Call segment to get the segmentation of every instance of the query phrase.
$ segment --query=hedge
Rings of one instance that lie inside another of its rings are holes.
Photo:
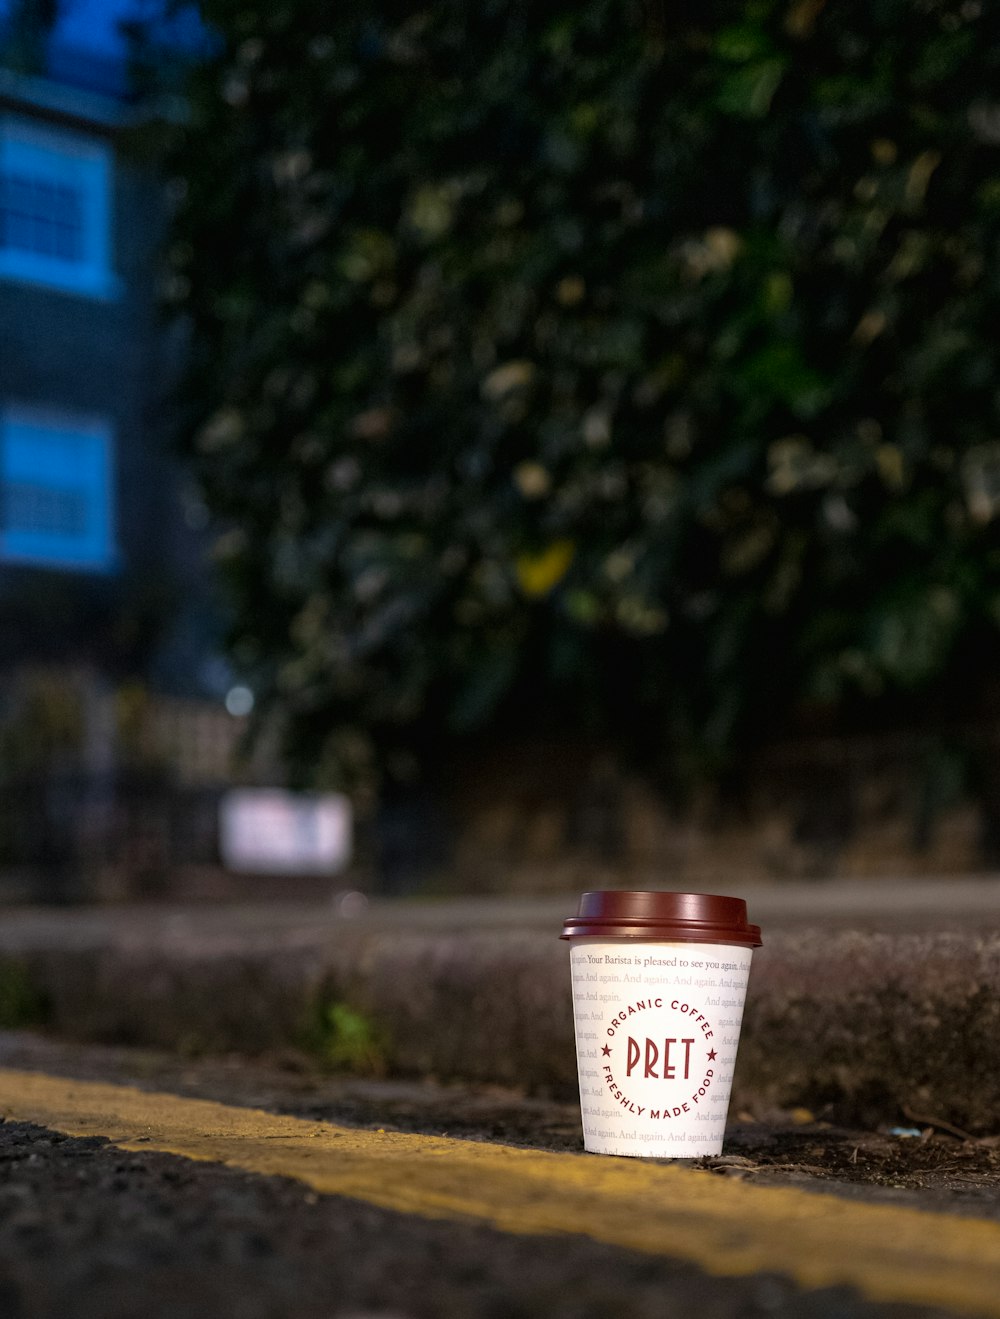
[[[189,115],[173,130],[168,299],[191,327],[188,451],[220,526],[217,556],[234,601],[233,655],[284,729],[294,762],[317,783],[409,776],[470,735],[526,730],[609,738],[654,762],[715,771],[781,730],[979,709],[989,687],[1000,618],[1000,8],[969,0],[798,0],[632,6],[603,0],[323,6],[307,0],[205,0],[216,45],[191,79]]]

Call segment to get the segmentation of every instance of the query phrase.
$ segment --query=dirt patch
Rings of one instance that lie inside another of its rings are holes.
[[[700,1163],[718,1174],[754,1181],[760,1184],[795,1183],[852,1194],[863,1194],[866,1199],[905,1200],[936,1211],[947,1210],[1000,1219],[1000,1143],[994,1138],[966,1139],[928,1127],[906,1127],[871,1131],[846,1129],[825,1123],[796,1121],[795,1114],[774,1113],[767,1122],[737,1121],[727,1131],[726,1154]]]

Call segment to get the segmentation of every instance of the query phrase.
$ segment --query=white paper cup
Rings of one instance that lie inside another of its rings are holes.
[[[743,900],[709,895],[604,891],[583,895],[578,916],[567,919],[562,937],[570,940],[574,1013],[585,1149],[589,1152],[628,1156],[691,1158],[721,1153],[752,951],[760,942],[759,928],[748,924]]]

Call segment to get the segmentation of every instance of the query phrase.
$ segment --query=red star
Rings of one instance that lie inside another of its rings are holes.
[[[709,1051],[708,1056],[708,1061],[714,1061],[716,1058],[716,1052],[713,1048],[713,1050]]]
[[[610,1056],[611,1050],[609,1045],[605,1045],[602,1050],[603,1055]]]

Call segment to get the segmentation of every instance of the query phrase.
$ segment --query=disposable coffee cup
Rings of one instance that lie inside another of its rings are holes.
[[[742,899],[693,893],[598,891],[582,894],[578,914],[566,920],[560,937],[570,941],[574,1014],[585,1149],[590,1152],[624,1156],[690,1158],[721,1154],[752,952],[761,942],[759,926],[748,924],[746,904]]]

